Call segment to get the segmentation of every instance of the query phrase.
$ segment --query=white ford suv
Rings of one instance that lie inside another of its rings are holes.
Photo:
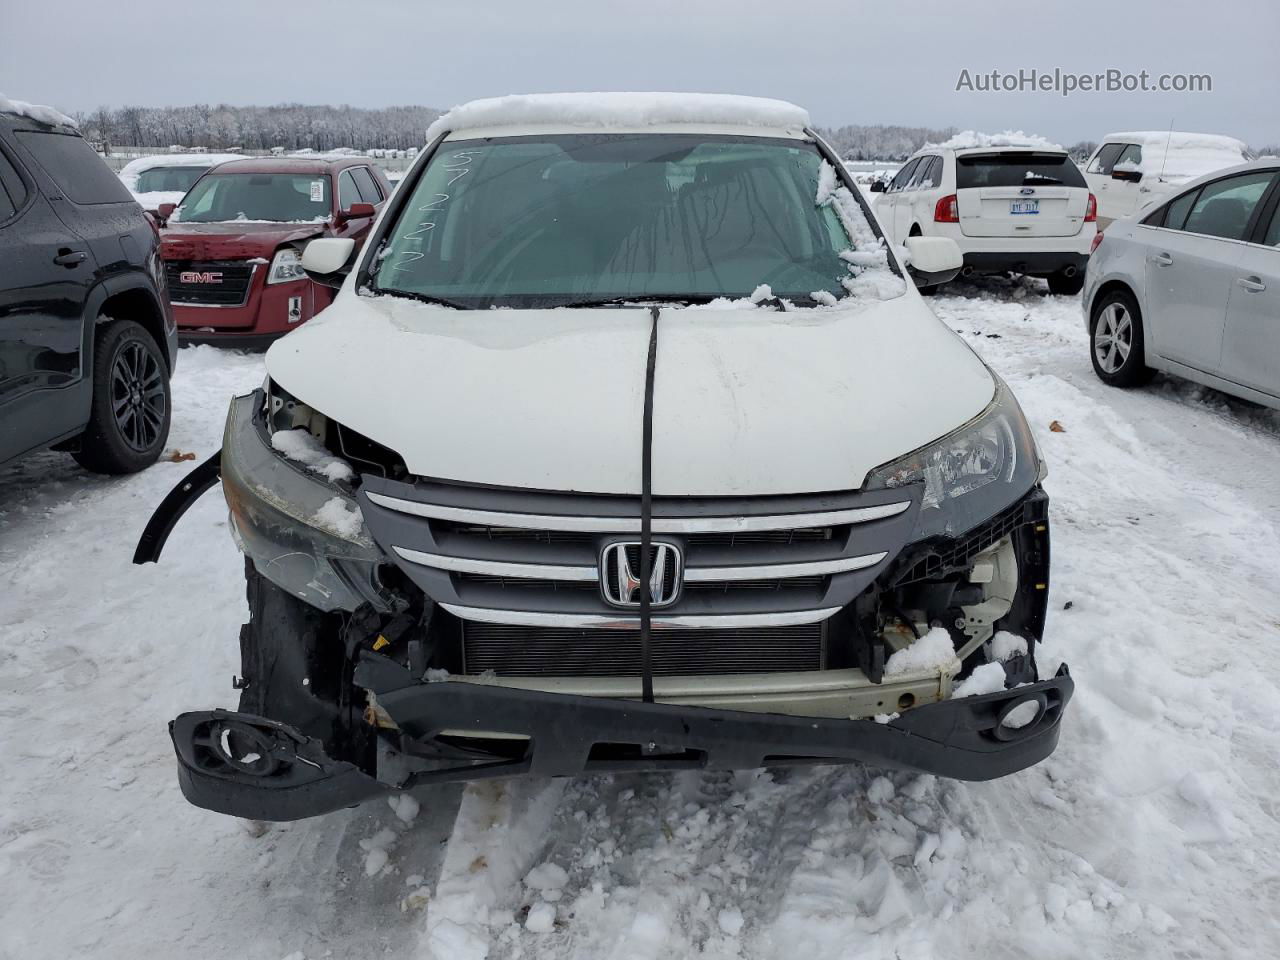
[[[964,255],[964,275],[1009,272],[1047,278],[1052,293],[1078,294],[1096,233],[1096,202],[1078,168],[1063,149],[1034,138],[962,134],[940,145],[928,145],[909,159],[888,184],[873,184],[874,208],[887,236],[898,244],[913,236],[944,236],[956,241]]]
[[[313,240],[302,259],[312,276],[342,287],[330,309],[269,349],[264,388],[231,401],[223,449],[173,491],[145,531],[135,560],[153,560],[183,509],[220,479],[246,565],[250,619],[242,631],[239,709],[185,712],[171,724],[183,791],[193,804],[266,820],[311,816],[412,784],[523,774],[566,775],[602,770],[717,769],[860,760],[968,779],[997,778],[1052,752],[1073,683],[1065,668],[1042,679],[1034,661],[1047,606],[1049,539],[1042,461],[1011,392],[928,308],[907,278],[936,283],[961,267],[950,240],[910,240],[908,271],[803,110],[774,100],[663,94],[517,96],[471,103],[444,115],[358,256],[350,239]]]

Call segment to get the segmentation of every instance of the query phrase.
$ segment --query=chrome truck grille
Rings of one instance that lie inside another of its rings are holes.
[[[404,483],[367,475],[359,493],[366,524],[381,548],[438,606],[462,622],[465,670],[515,676],[631,676],[639,672],[638,613],[618,591],[618,563],[635,568],[636,542],[640,526],[638,498],[515,491],[430,482]],[[827,622],[877,577],[910,538],[918,508],[917,493],[907,489],[833,495],[730,498],[654,498],[652,537],[678,554],[678,562],[664,565],[653,591],[664,598],[651,615],[655,674],[679,675],[821,669]]]

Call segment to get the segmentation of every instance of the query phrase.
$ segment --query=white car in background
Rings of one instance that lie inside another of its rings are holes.
[[[1086,165],[1085,178],[1098,203],[1098,227],[1103,230],[1114,220],[1131,215],[1156,202],[1195,178],[1248,161],[1251,157],[1245,144],[1237,139],[1220,135],[1165,131],[1138,131],[1107,134]]]
[[[190,154],[164,154],[140,157],[131,161],[120,170],[119,175],[126,187],[145,210],[155,210],[163,203],[180,204],[187,191],[209,168],[227,161],[245,159],[241,154],[194,153]]]
[[[989,136],[967,132],[939,145],[927,145],[910,158],[888,184],[874,183],[871,190],[878,194],[873,207],[888,237],[899,245],[912,236],[942,236],[956,241],[965,257],[963,275],[1010,272],[1046,278],[1053,294],[1078,294],[1095,235],[1096,204],[1082,175],[1063,148],[1038,138],[1019,134]]]
[[[1089,265],[1083,302],[1095,372],[1107,384],[1125,387],[1146,382],[1156,368],[1268,406],[1280,408],[1280,160],[1273,157],[1219,171],[1192,182],[1143,217],[1118,220],[1106,231]]]

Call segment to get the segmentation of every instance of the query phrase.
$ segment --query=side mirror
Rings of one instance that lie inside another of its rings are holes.
[[[948,282],[956,277],[964,267],[963,254],[954,240],[946,237],[919,237],[910,237],[905,241],[908,257],[907,269],[917,287],[931,286]]]
[[[302,267],[310,279],[325,286],[340,287],[350,269],[350,264],[355,248],[355,240],[351,238],[330,238],[312,239],[303,250]]]
[[[886,189],[886,185],[884,181],[878,179],[871,182],[870,187],[870,192],[875,193],[883,193]]]
[[[373,204],[362,202],[358,202],[352,204],[348,209],[339,211],[336,217],[337,223],[344,223],[352,220],[370,218],[376,215],[376,209]]]
[[[158,205],[155,211],[155,215],[161,227],[166,226],[177,205],[171,202],[166,202]]]
[[[1111,175],[1112,179],[1119,181],[1136,183],[1142,181],[1142,173],[1138,170],[1118,169],[1114,169]]]

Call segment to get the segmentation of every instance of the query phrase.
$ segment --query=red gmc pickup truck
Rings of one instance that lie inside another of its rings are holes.
[[[282,158],[234,160],[212,167],[192,186],[179,205],[161,204],[160,213],[166,223],[161,235],[170,297],[182,341],[246,346],[262,344],[283,335],[330,304],[334,291],[309,280],[301,268],[301,251],[309,240],[319,237],[353,238],[361,244],[392,187],[382,172],[362,157],[334,159]]]

